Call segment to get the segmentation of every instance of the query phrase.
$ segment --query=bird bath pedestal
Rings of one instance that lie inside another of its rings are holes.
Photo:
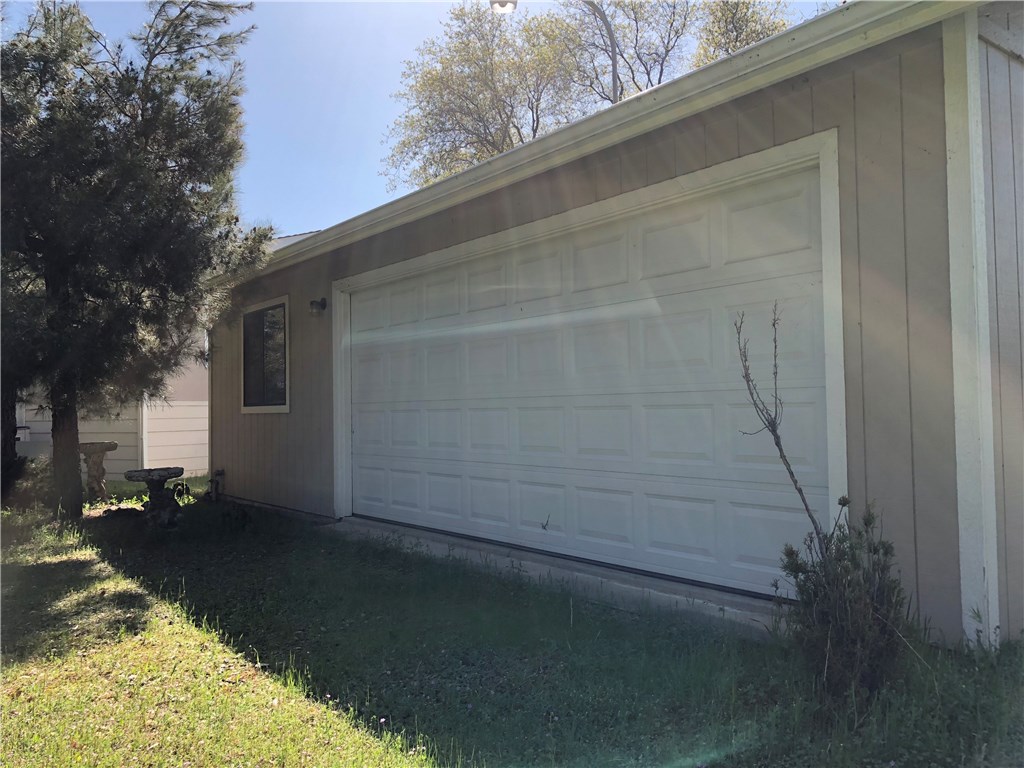
[[[79,444],[79,449],[84,458],[87,471],[87,485],[86,492],[89,499],[107,501],[107,496],[104,478],[105,474],[104,461],[106,453],[116,450],[119,444],[115,441],[104,441],[100,442],[85,442]]]
[[[164,528],[176,528],[176,521],[180,508],[173,490],[165,487],[165,481],[183,476],[183,467],[164,467],[130,470],[124,473],[125,479],[132,482],[145,482],[149,493],[149,500],[145,506],[147,513],[158,521],[159,525]]]

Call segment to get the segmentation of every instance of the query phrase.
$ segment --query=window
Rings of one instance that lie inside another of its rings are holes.
[[[288,304],[286,298],[280,298],[253,307],[244,312],[242,326],[243,386],[243,410],[270,412],[288,412],[288,355],[287,342]]]

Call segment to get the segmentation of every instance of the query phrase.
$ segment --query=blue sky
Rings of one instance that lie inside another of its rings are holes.
[[[311,2],[257,2],[248,20],[258,27],[241,53],[246,63],[247,94],[244,99],[246,159],[238,175],[239,205],[246,224],[270,224],[282,235],[324,228],[370,210],[410,190],[388,193],[386,181],[380,174],[387,130],[399,113],[399,105],[390,96],[400,88],[403,63],[426,38],[437,35],[452,3],[442,0],[382,0]],[[140,27],[148,15],[144,2],[82,2],[97,31],[114,40]],[[7,29],[16,28],[32,6],[28,3],[15,3],[5,10]],[[813,11],[814,3],[793,3],[793,21]],[[523,5],[541,11],[547,4],[538,0],[525,0]]]

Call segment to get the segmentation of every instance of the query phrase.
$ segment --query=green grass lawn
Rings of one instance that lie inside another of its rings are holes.
[[[78,530],[60,531],[9,512],[4,519],[3,608],[3,762],[10,765],[139,764],[245,765],[682,766],[907,766],[1014,765],[1023,763],[1022,652],[1014,643],[999,653],[944,652],[920,645],[901,680],[866,713],[827,713],[818,706],[811,679],[782,644],[741,637],[726,627],[677,613],[626,612],[582,602],[558,585],[535,586],[516,573],[498,573],[456,561],[436,560],[380,542],[351,541],[314,526],[253,509],[242,517],[226,507],[199,502],[188,506],[178,532],[159,532],[132,514],[88,517]]]
[[[163,600],[104,561],[79,532],[40,522],[36,516],[4,514],[2,707],[3,739],[0,763],[11,766],[121,766],[126,764],[192,766],[346,765],[396,767],[433,764],[426,754],[385,733],[372,733],[347,714],[309,698],[295,680],[264,673],[244,654],[223,643],[215,632],[198,625],[175,603]]]

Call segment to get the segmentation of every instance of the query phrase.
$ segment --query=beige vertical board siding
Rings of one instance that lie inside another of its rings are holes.
[[[223,410],[225,416],[235,428],[228,435],[225,450],[228,461],[220,466],[215,456],[214,461],[215,468],[225,468],[224,487],[227,493],[236,493],[247,487],[248,479],[245,475],[244,451],[252,451],[255,447],[244,443],[247,438],[242,429],[245,425],[240,423],[241,391],[241,349],[239,343],[240,319],[223,332],[221,354],[213,358],[213,362],[219,361],[227,363],[229,374],[226,378],[227,392]]]
[[[637,139],[633,139],[618,146],[621,178],[621,192],[627,192],[646,186],[647,171],[646,150],[643,142]],[[523,222],[517,218],[516,224]]]
[[[916,526],[917,574],[922,587],[919,596],[921,612],[941,626],[954,626],[960,618],[960,583],[958,561],[959,525],[956,506],[948,503],[956,494],[956,465],[953,402],[952,324],[948,262],[948,227],[935,225],[946,221],[947,199],[945,163],[944,90],[943,80],[929,75],[942,70],[942,47],[938,43],[908,52],[901,57],[902,131],[906,265],[911,434],[913,458],[913,501]]]
[[[225,492],[232,496],[275,506],[300,509],[323,515],[332,515],[332,465],[330,379],[331,374],[330,307],[316,318],[309,313],[309,301],[326,296],[330,302],[329,259],[308,262],[271,279],[262,278],[247,285],[239,302],[242,307],[284,295],[289,296],[289,413],[241,413],[241,321],[219,325],[214,336],[216,347],[211,357],[213,388],[214,437],[212,443],[212,467],[225,470]]]
[[[952,638],[960,635],[958,594],[949,594],[950,574],[957,575],[956,495],[946,488],[954,475],[951,444],[932,445],[931,436],[953,434],[948,338],[931,354],[936,335],[948,334],[948,289],[934,273],[948,272],[943,196],[945,172],[941,31],[936,25],[724,105],[486,195],[473,202],[424,217],[257,280],[245,287],[252,302],[290,293],[294,330],[309,334],[292,346],[292,412],[273,421],[262,415],[239,413],[238,326],[231,328],[230,354],[213,356],[214,388],[225,389],[214,398],[215,429],[232,437],[214,440],[214,463],[227,469],[229,494],[329,515],[333,504],[330,323],[323,317],[314,325],[306,310],[309,300],[329,293],[333,281],[563,212],[568,209],[677,176],[818,131],[838,127],[849,494],[858,508],[872,500],[881,514],[886,536],[894,541],[907,588],[933,615],[934,625]],[[292,462],[303,486],[284,498],[254,489],[277,462]],[[250,425],[264,419],[267,429],[261,434]],[[242,438],[238,455],[229,449]],[[313,377],[300,386],[299,376]]]
[[[738,147],[740,155],[745,155],[760,151],[774,146],[773,105],[771,101],[765,101],[740,112],[738,116]]]
[[[225,321],[209,330],[210,362],[210,463],[211,471],[234,463],[228,455],[230,442],[233,437],[231,433],[232,420],[228,416],[226,403],[232,372],[226,363],[231,354],[224,349],[224,339],[231,328]]]
[[[863,505],[868,498],[864,462],[864,415],[863,382],[861,374],[862,346],[860,288],[860,261],[858,236],[857,175],[857,158],[855,138],[854,86],[852,72],[818,82],[812,86],[814,131],[838,128],[839,160],[843,308],[846,402],[848,494],[856,505]]]
[[[147,428],[146,439],[148,464],[152,466],[182,466],[186,476],[203,475],[208,471],[209,452],[208,437],[209,433],[208,402],[171,401],[167,403],[154,403],[147,406]]]
[[[904,582],[908,592],[917,598],[915,519],[913,504],[913,462],[908,347],[906,268],[902,175],[900,57],[893,57],[870,64],[855,72],[855,126],[858,162],[857,172],[863,348],[862,369],[865,416],[864,452],[869,504],[874,504],[880,515],[885,536],[894,542]]]
[[[682,122],[681,128],[675,136],[674,147],[676,175],[683,175],[707,167],[706,134],[706,127],[698,120],[691,120]],[[649,173],[649,183],[654,183]]]
[[[677,160],[677,140],[673,125],[643,137],[647,146],[646,156],[647,184],[652,184],[671,178],[676,174]],[[701,155],[704,155],[705,136],[702,127],[698,139],[701,145]]]
[[[982,40],[980,55],[983,133],[986,171],[986,214],[989,269],[990,322],[993,359],[994,442],[999,546],[1000,611],[1003,636],[1018,637],[1024,630],[1024,371],[1022,367],[1022,295],[1024,288],[1024,213],[1022,133],[1024,118],[1024,64]],[[1002,13],[1001,18],[991,15],[1020,40],[1023,33],[1019,14]]]
[[[311,381],[311,404],[310,418],[317,428],[313,430],[315,451],[308,461],[309,493],[313,495],[314,508],[318,514],[333,516],[334,507],[333,494],[334,455],[333,450],[333,365],[331,306],[322,317],[316,319],[315,330],[310,339],[312,353],[318,356],[316,375]],[[327,269],[327,263],[318,264],[318,271],[312,282],[324,288],[319,295],[327,297],[329,304],[332,299],[330,285],[332,277]]]
[[[227,397],[225,401],[224,414],[234,428],[227,436],[226,454],[227,460],[223,465],[214,456],[214,468],[225,468],[224,488],[227,493],[238,493],[241,489],[250,487],[244,470],[243,449],[247,435],[243,433],[244,425],[238,415],[240,410],[241,352],[238,339],[240,319],[224,330],[220,354],[215,353],[212,363],[227,361],[229,376],[224,379],[227,386]],[[253,450],[254,446],[249,445],[246,450]]]
[[[788,93],[782,94],[776,98],[773,111],[774,127],[774,139],[776,144],[783,144],[811,134],[813,127],[812,104],[812,93],[810,88],[799,85]]]
[[[210,465],[211,473],[218,466],[222,466],[226,457],[228,442],[228,422],[225,418],[225,399],[227,395],[227,389],[224,385],[229,379],[230,371],[226,370],[222,358],[226,357],[222,349],[222,337],[227,333],[227,324],[221,324],[209,330],[210,364]]]
[[[225,484],[228,493],[238,493],[241,489],[252,488],[248,474],[246,457],[253,452],[271,449],[271,447],[255,446],[251,444],[248,431],[251,421],[242,419],[240,414],[242,370],[240,338],[241,319],[239,319],[227,331],[223,357],[228,359],[231,372],[229,383],[229,396],[226,402],[226,416],[232,419],[235,429],[229,438],[229,454],[232,463],[226,465]]]
[[[333,483],[335,462],[340,461],[340,457],[336,458],[333,451],[334,447],[333,411],[334,381],[332,374],[319,377],[318,395],[314,415],[317,431],[317,445],[331,447],[317,452],[312,463],[311,482],[316,482],[316,478],[325,477],[331,478],[331,482],[315,488],[319,495],[318,505],[326,514],[330,514],[335,508]],[[324,362],[324,367],[331,374],[334,358],[333,345],[334,335],[329,316],[322,331],[326,340],[318,342],[331,348],[331,354]],[[343,391],[349,391],[349,382],[343,382]],[[329,302],[334,301],[331,292],[326,292]]]
[[[312,286],[303,294],[301,284],[290,286],[289,292],[293,299],[291,318],[293,353],[299,360],[315,360],[315,334],[319,325],[330,325],[330,315],[326,310],[316,317],[312,316],[309,310],[309,302],[320,298],[327,293]],[[312,428],[312,417],[316,404],[315,391],[312,387],[316,377],[307,369],[292,368],[290,385],[292,390],[291,408],[295,414],[295,422],[300,431],[306,434],[308,439],[315,444],[317,437]],[[288,499],[300,492],[302,487],[310,485],[314,479],[311,469],[312,461],[303,462],[299,451],[289,451],[289,459],[283,471],[272,474],[274,496],[281,506],[287,506]],[[276,437],[288,425],[273,423],[273,433]]]
[[[710,166],[736,158],[739,154],[739,143],[737,114],[733,107],[715,109],[716,115],[706,125],[706,147],[707,165]]]
[[[244,487],[241,467],[236,446],[241,438],[239,420],[235,415],[240,408],[240,371],[236,362],[240,352],[234,343],[239,321],[229,323],[221,323],[211,332],[211,467],[215,470],[222,469],[226,471],[222,483],[222,489],[228,493]]]

